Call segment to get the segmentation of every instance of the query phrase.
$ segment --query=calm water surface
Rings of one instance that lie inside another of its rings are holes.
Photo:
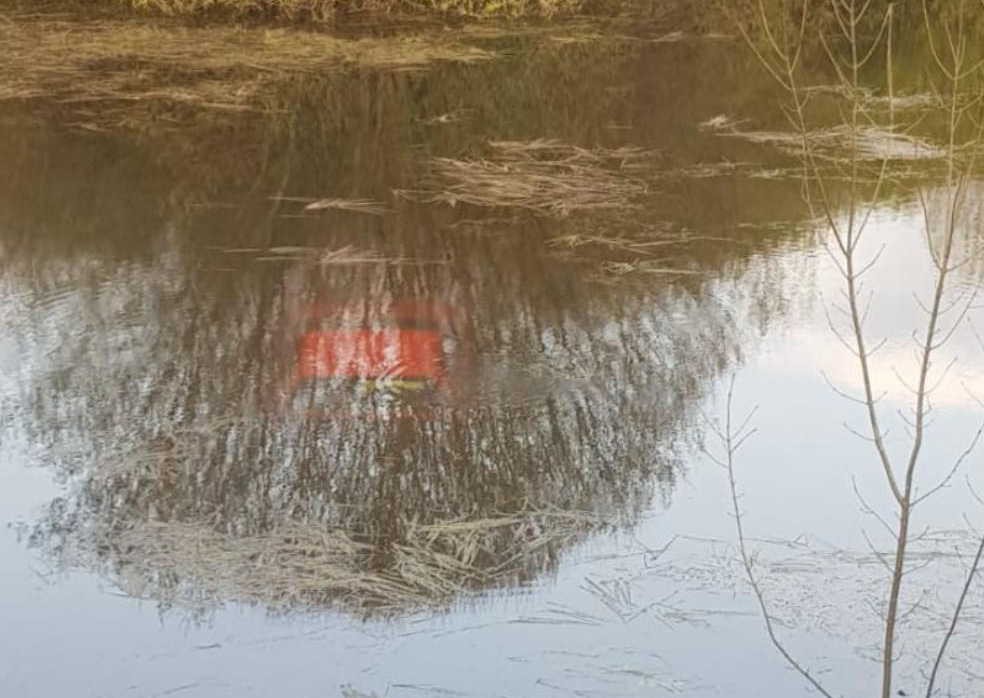
[[[0,694],[7,696],[498,696],[807,695],[771,648],[735,563],[727,475],[699,451],[733,375],[738,411],[757,405],[757,434],[741,453],[739,476],[748,526],[769,565],[767,587],[792,645],[846,694],[873,692],[880,568],[836,551],[866,551],[863,533],[882,535],[853,492],[856,486],[873,506],[888,507],[881,475],[866,446],[842,426],[862,427],[861,414],[829,387],[858,390],[856,364],[827,326],[842,283],[824,251],[824,230],[806,217],[796,180],[776,174],[793,165],[778,150],[700,126],[718,115],[775,128],[772,89],[734,42],[710,38],[675,41],[562,41],[538,37],[490,41],[498,58],[476,65],[440,64],[412,72],[358,70],[286,81],[275,115],[202,115],[145,128],[93,132],[59,111],[9,102],[0,111],[0,555]],[[588,148],[645,150],[632,208],[560,215],[421,200],[433,181],[432,158],[490,158],[489,142],[539,139]],[[889,413],[909,399],[894,371],[912,372],[910,335],[922,319],[911,292],[927,293],[932,276],[916,201],[902,193],[877,206],[866,246],[886,249],[869,282],[877,291],[869,331],[889,339],[875,374]],[[980,347],[968,328],[945,349],[960,359],[939,394],[926,478],[941,475],[978,427],[984,370]],[[423,553],[450,554],[441,526],[504,519],[475,539],[465,567],[415,569]],[[982,518],[960,480],[927,508],[924,523],[945,531]],[[972,695],[984,671],[981,633],[970,629],[955,649],[954,695]],[[584,240],[594,237],[645,240],[685,234],[693,240],[657,258],[685,275],[652,274],[653,253]],[[343,530],[357,549],[331,558],[331,583],[318,581],[319,536]],[[913,585],[946,602],[957,564],[944,562]],[[383,210],[305,209],[325,197],[372,200]],[[932,621],[913,629],[906,656],[918,658],[931,645]],[[430,574],[410,597],[380,593],[379,576],[408,584]],[[979,263],[961,269],[958,283],[975,287]],[[901,426],[888,437],[892,449],[906,445]],[[966,469],[980,483],[978,457]]]

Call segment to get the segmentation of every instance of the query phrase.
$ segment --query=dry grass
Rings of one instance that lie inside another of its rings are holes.
[[[833,638],[845,643],[861,656],[877,662],[880,647],[886,550],[875,549],[847,550],[804,535],[795,539],[749,539],[749,544],[754,547],[755,565],[776,622],[786,630],[813,636],[819,646]],[[926,531],[912,550],[908,572],[914,582],[907,598],[905,672],[918,677],[938,648],[940,632],[945,632],[955,588],[959,589],[979,539],[967,531]],[[638,580],[649,580],[656,594],[665,587],[685,596],[693,606],[719,609],[722,597],[745,599],[751,594],[737,548],[729,541],[680,536],[667,553],[654,558],[647,552]],[[965,629],[950,661],[958,685],[969,679],[976,686],[984,669],[984,655],[980,651],[980,629],[984,623],[984,595],[978,590],[965,608]],[[976,695],[958,690],[948,695]],[[738,609],[747,610],[743,603]]]
[[[387,12],[396,11],[437,12],[479,17],[505,16],[510,17],[535,16],[545,17],[576,12],[585,5],[585,0],[121,0],[122,4],[141,10],[149,10],[170,15],[198,15],[210,12],[219,12],[237,15],[263,15],[295,19],[300,18],[324,21],[332,19],[338,12]]]
[[[621,276],[632,274],[665,275],[670,276],[701,274],[685,256],[691,246],[702,241],[729,241],[702,236],[695,236],[684,230],[677,230],[670,226],[643,226],[630,236],[592,233],[574,233],[553,238],[547,241],[548,246],[554,249],[557,255],[567,261],[583,261],[600,264],[600,269],[608,275]],[[586,251],[587,257],[582,256]]]
[[[562,14],[574,14],[586,5],[586,0],[402,0],[395,3],[395,5],[403,7],[478,17],[550,17]],[[624,4],[613,0],[612,5],[617,6]]]
[[[274,196],[270,200],[292,203],[302,204],[304,212],[312,213],[331,210],[365,214],[375,216],[381,216],[391,212],[383,202],[367,199],[325,198],[319,199],[306,197]]]
[[[402,266],[442,265],[449,262],[445,259],[428,259],[400,256],[386,256],[374,250],[358,248],[350,244],[337,248],[298,246],[278,246],[267,248],[233,248],[224,250],[227,254],[250,255],[251,261],[268,262],[298,262],[323,266],[379,265]]]
[[[873,126],[862,127],[854,134],[849,127],[842,126],[814,129],[808,135],[815,157],[831,160],[843,160],[851,151],[852,141],[856,151],[856,157],[862,161],[879,161],[885,159],[898,161],[911,160],[931,160],[944,158],[947,153],[944,149],[909,134]],[[735,121],[723,115],[718,115],[700,124],[702,129],[715,132],[719,135],[738,138],[757,144],[772,145],[791,155],[799,155],[802,150],[802,135],[794,132],[778,131],[743,130],[741,122]]]
[[[381,69],[418,69],[437,61],[479,61],[493,58],[491,52],[454,42],[446,37],[417,35],[394,38],[346,39],[311,31],[227,27],[199,28],[98,20],[65,20],[40,17],[0,23],[0,101],[44,98],[76,110],[94,129],[126,123],[141,108],[151,110],[162,103],[223,110],[263,110],[264,98],[290,74],[318,74],[352,65]]]
[[[431,163],[431,171],[422,189],[401,194],[421,201],[451,205],[464,204],[493,208],[520,208],[544,215],[563,217],[575,212],[632,209],[649,190],[648,183],[638,175],[652,165],[657,156],[654,152],[635,148],[589,149],[543,139],[526,142],[512,141],[490,142],[489,155],[482,159],[435,158]]]
[[[384,545],[364,541],[358,534],[340,529],[286,522],[268,533],[250,536],[235,536],[215,530],[201,522],[144,522],[106,536],[102,543],[111,547],[116,568],[126,570],[117,581],[131,593],[171,604],[196,607],[213,602],[253,603],[281,609],[336,607],[346,610],[387,614],[447,606],[463,594],[521,580],[541,570],[558,549],[601,525],[595,517],[575,512],[537,511],[476,520],[460,520],[423,524],[402,521],[400,539]]]
[[[210,12],[220,12],[241,15],[265,14],[292,19],[307,18],[323,21],[332,19],[337,11],[346,5],[365,5],[370,3],[344,2],[337,0],[122,0],[122,4],[128,5],[139,10],[148,10],[169,15],[198,15]],[[386,0],[372,0],[371,5],[381,10],[389,9],[394,3]]]

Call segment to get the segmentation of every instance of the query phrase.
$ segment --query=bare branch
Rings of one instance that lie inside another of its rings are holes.
[[[982,536],[978,545],[975,556],[965,580],[948,628],[942,640],[931,671],[927,687],[926,698],[933,698],[935,686],[939,670],[946,654],[949,643],[955,635],[963,610],[965,602],[984,557],[984,536]]]
[[[787,649],[776,633],[774,621],[770,613],[765,596],[755,572],[753,558],[748,551],[736,481],[734,457],[736,450],[735,433],[732,429],[732,409],[735,380],[733,375],[729,385],[727,397],[723,446],[725,450],[724,460],[727,468],[732,506],[741,561],[771,642],[790,667],[798,673],[815,689],[826,698],[834,697]]]

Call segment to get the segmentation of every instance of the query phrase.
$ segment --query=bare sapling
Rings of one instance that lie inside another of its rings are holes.
[[[866,427],[854,432],[870,444],[893,507],[890,516],[877,513],[856,490],[865,512],[877,518],[890,534],[890,550],[879,551],[868,541],[887,571],[880,667],[880,698],[891,698],[899,664],[901,631],[909,609],[903,608],[903,592],[912,564],[910,550],[921,534],[914,532],[914,516],[922,503],[950,484],[975,449],[983,430],[972,434],[966,447],[937,481],[928,483],[926,444],[933,399],[950,366],[939,368],[941,349],[966,322],[976,291],[954,283],[953,274],[967,262],[959,253],[959,239],[971,221],[967,214],[968,184],[974,174],[984,134],[981,85],[982,63],[974,59],[966,20],[970,11],[984,11],[984,3],[957,1],[950,16],[936,13],[922,0],[922,16],[935,84],[933,117],[944,123],[941,168],[932,205],[923,184],[917,189],[933,276],[929,295],[916,301],[923,318],[915,335],[916,375],[898,378],[912,395],[908,410],[898,413],[907,436],[904,450],[896,454],[886,443],[887,419],[875,379],[882,341],[872,342],[866,327],[873,293],[865,290],[865,277],[877,263],[881,252],[866,256],[860,248],[872,216],[889,185],[897,181],[891,151],[874,161],[862,146],[872,131],[888,134],[906,133],[913,125],[898,122],[893,66],[897,21],[895,5],[890,3],[881,15],[872,0],[829,0],[791,4],[752,0],[747,13],[733,18],[749,48],[787,97],[783,112],[792,130],[798,135],[803,198],[812,216],[826,227],[826,251],[843,280],[841,301],[827,310],[830,329],[856,360],[861,392],[855,396],[830,385],[862,410]],[[736,426],[732,423],[732,381],[723,424],[711,422],[722,450],[711,457],[727,471],[741,563],[763,618],[769,639],[789,666],[825,697],[836,694],[796,657],[779,636],[747,542],[735,470],[735,453],[752,432],[748,418]],[[804,64],[806,51],[820,52],[835,80],[835,98],[845,137],[843,156],[833,157],[817,148],[816,135],[824,126],[814,112],[821,90],[810,84]],[[927,658],[924,696],[938,695],[938,678],[982,563],[984,540],[981,536],[934,656]],[[880,61],[885,65],[884,83],[873,88],[868,81]],[[943,211],[934,209],[940,199]]]

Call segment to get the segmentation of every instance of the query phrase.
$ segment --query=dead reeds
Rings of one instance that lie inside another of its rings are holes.
[[[473,159],[436,158],[432,160],[430,173],[419,190],[400,192],[406,197],[431,203],[460,204],[491,208],[519,208],[545,216],[564,217],[575,212],[607,210],[624,211],[638,206],[638,199],[649,191],[649,185],[640,175],[658,156],[652,151],[632,147],[588,149],[551,140],[539,139],[531,141],[493,141],[488,144],[489,152],[486,157]]]
[[[338,9],[343,9],[346,4],[355,5],[361,3],[345,3],[338,0],[123,0],[122,4],[128,5],[139,10],[149,10],[169,15],[197,15],[212,12],[222,12],[237,15],[248,15],[261,13],[291,19],[307,18],[319,21],[326,21],[332,19]],[[384,0],[377,0],[371,4],[380,10],[386,10],[395,3]]]
[[[359,248],[349,245],[336,248],[305,246],[277,246],[266,248],[232,248],[223,250],[226,254],[249,255],[249,259],[258,262],[282,262],[299,263],[326,266],[378,265],[401,266],[439,265],[448,263],[446,259],[430,259],[401,256],[386,256],[374,250]]]
[[[186,105],[199,109],[235,111],[265,110],[264,97],[288,75],[321,73],[354,65],[379,69],[418,69],[438,61],[481,61],[494,57],[491,52],[437,36],[416,35],[391,38],[346,39],[314,31],[248,28],[228,26],[192,27],[155,23],[35,17],[0,23],[0,101],[43,99],[84,115],[85,123],[96,129],[126,124],[141,107],[152,111],[157,104]]]
[[[263,15],[295,19],[331,20],[339,12],[369,11],[382,13],[402,10],[418,12],[449,13],[478,17],[501,16],[550,16],[578,11],[585,4],[583,0],[122,0],[121,4],[171,15],[197,15],[210,12],[220,12],[235,15]]]
[[[596,517],[578,512],[544,510],[513,513],[483,519],[439,521],[430,523],[402,522],[400,536],[386,543],[370,540],[354,531],[288,521],[263,533],[244,536],[220,532],[202,522],[147,521],[129,525],[125,530],[95,534],[98,545],[111,547],[114,566],[127,572],[119,578],[120,585],[140,585],[141,594],[169,604],[198,607],[214,602],[237,601],[286,610],[321,607],[384,615],[447,606],[462,595],[522,580],[541,570],[562,546],[601,526]]]
[[[627,274],[638,274],[676,276],[701,274],[686,254],[695,243],[716,239],[691,234],[685,230],[677,230],[667,226],[639,226],[640,229],[622,234],[606,234],[587,232],[573,233],[549,239],[547,243],[556,255],[570,261],[600,262],[601,271],[610,276],[623,276]]]
[[[945,149],[905,132],[872,125],[862,126],[855,130],[843,124],[829,127],[811,129],[808,134],[815,158],[829,160],[845,160],[852,151],[857,160],[870,162],[944,159],[947,154]],[[700,124],[702,130],[714,132],[718,135],[741,139],[756,144],[771,145],[790,155],[797,156],[801,153],[803,138],[801,133],[792,131],[747,130],[740,128],[741,124],[720,114]]]

